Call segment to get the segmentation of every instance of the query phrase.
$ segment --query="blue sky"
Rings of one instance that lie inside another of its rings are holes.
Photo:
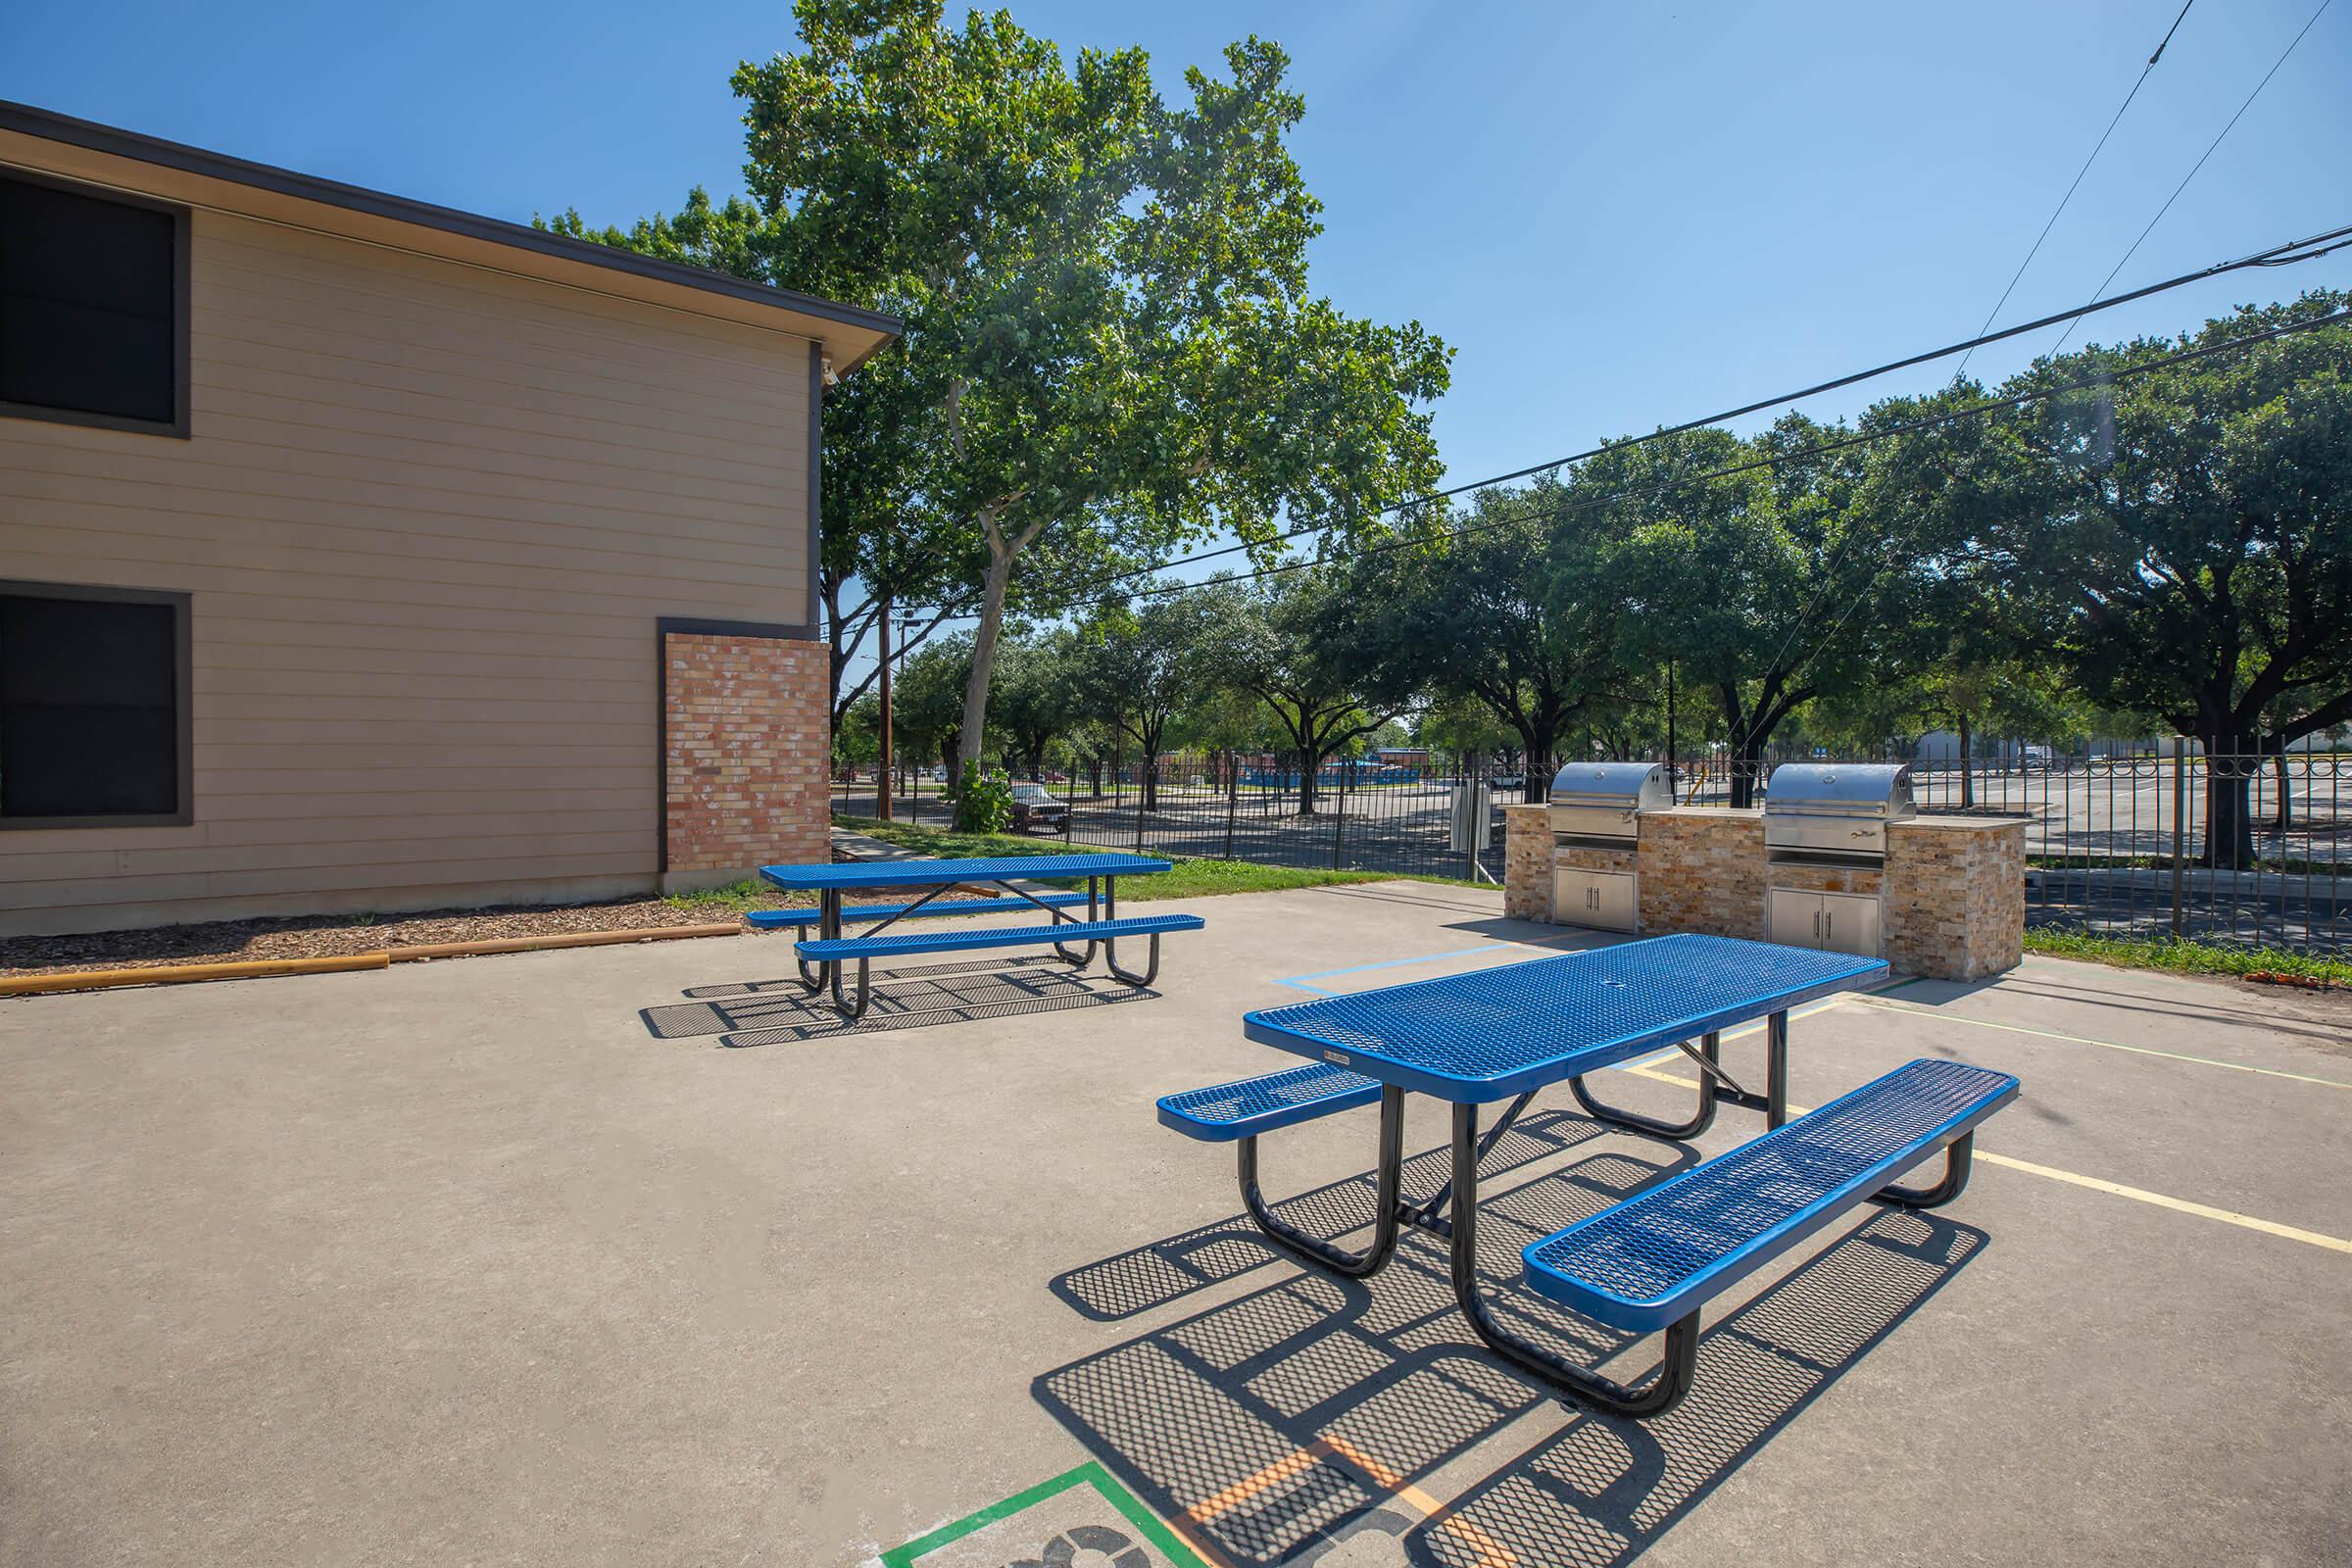
[[[1227,40],[1254,30],[1287,46],[1309,110],[1295,146],[1329,224],[1314,253],[1315,283],[1352,313],[1420,319],[1459,351],[1437,428],[1457,483],[1973,333],[2176,12],[2179,0],[1913,5],[1283,3],[1020,3],[1015,18],[1066,46],[1145,44],[1168,92]],[[674,206],[690,184],[740,188],[741,129],[725,80],[734,63],[793,47],[788,6],[714,0],[673,8],[582,1],[384,7],[84,3],[18,8],[0,68],[0,95],[210,148],[514,220],[572,205],[599,221]],[[2319,0],[2199,0],[2002,317],[2015,321],[2088,297]],[[2352,0],[2331,6],[2116,282],[2119,290],[2352,219]],[[2352,252],[2307,267],[2209,282],[2102,318],[2097,335],[2185,327],[2235,302],[2352,281]],[[1931,370],[1808,405],[1824,417],[1942,378]],[[1979,356],[1976,370],[1997,377],[2046,346],[2055,333]]]

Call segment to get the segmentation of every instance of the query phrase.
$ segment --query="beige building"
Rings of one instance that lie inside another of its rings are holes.
[[[898,323],[872,313],[0,103],[0,936],[275,913],[582,900],[737,876],[759,861],[823,854],[827,688],[814,583],[821,390],[890,341]]]

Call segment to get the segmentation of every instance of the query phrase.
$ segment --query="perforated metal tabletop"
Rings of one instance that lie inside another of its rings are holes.
[[[1882,960],[1722,937],[1675,935],[1248,1013],[1244,1029],[1251,1040],[1447,1101],[1474,1104],[1502,1100],[1883,978],[1889,972]]]
[[[1101,853],[954,859],[909,859],[837,863],[771,864],[759,868],[763,879],[776,887],[793,890],[837,890],[882,887],[948,885],[1016,880],[1153,874],[1171,869],[1172,861],[1124,854]]]

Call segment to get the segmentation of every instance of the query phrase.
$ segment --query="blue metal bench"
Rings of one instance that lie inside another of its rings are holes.
[[[997,897],[951,901],[929,900],[906,904],[849,906],[840,910],[844,920],[1022,912],[1035,907],[1063,907],[1088,904],[1087,893],[1040,893],[1024,897]],[[819,925],[823,911],[818,906],[750,911],[745,918],[756,930]]]
[[[1524,1249],[1526,1283],[1532,1291],[1595,1320],[1634,1333],[1667,1330],[1663,1373],[1643,1394],[1642,1414],[1661,1414],[1688,1393],[1694,1371],[1702,1304],[1849,1210],[1872,1200],[1907,1207],[1934,1208],[1960,1196],[1971,1172],[1974,1128],[2017,1098],[2015,1076],[1940,1059],[1911,1062],[1798,1119]],[[1924,1190],[1893,1185],[1893,1176],[1938,1150],[1947,1154],[1944,1178]]]
[[[1159,960],[1159,938],[1163,933],[1203,929],[1203,920],[1196,914],[1168,914],[1089,921],[1058,920],[1051,924],[979,930],[939,931],[869,936],[807,939],[795,943],[795,954],[804,961],[858,963],[855,1000],[841,1010],[852,1022],[863,1015],[870,1002],[869,962],[874,958],[982,949],[1046,945],[1055,947],[1075,941],[1106,944],[1106,962],[1113,976],[1133,986],[1147,986],[1155,978]],[[1142,974],[1129,973],[1116,965],[1114,943],[1122,937],[1149,937],[1150,964]]]
[[[1167,1096],[1157,1101],[1157,1118],[1161,1124],[1202,1142],[1231,1142],[1350,1108],[1376,1103],[1380,1097],[1380,1082],[1348,1069],[1317,1062],[1270,1074]]]

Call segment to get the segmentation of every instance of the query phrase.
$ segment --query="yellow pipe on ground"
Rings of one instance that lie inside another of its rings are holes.
[[[123,987],[385,968],[389,956],[380,952],[322,957],[253,960],[59,972],[0,978],[0,996],[25,995]]]

